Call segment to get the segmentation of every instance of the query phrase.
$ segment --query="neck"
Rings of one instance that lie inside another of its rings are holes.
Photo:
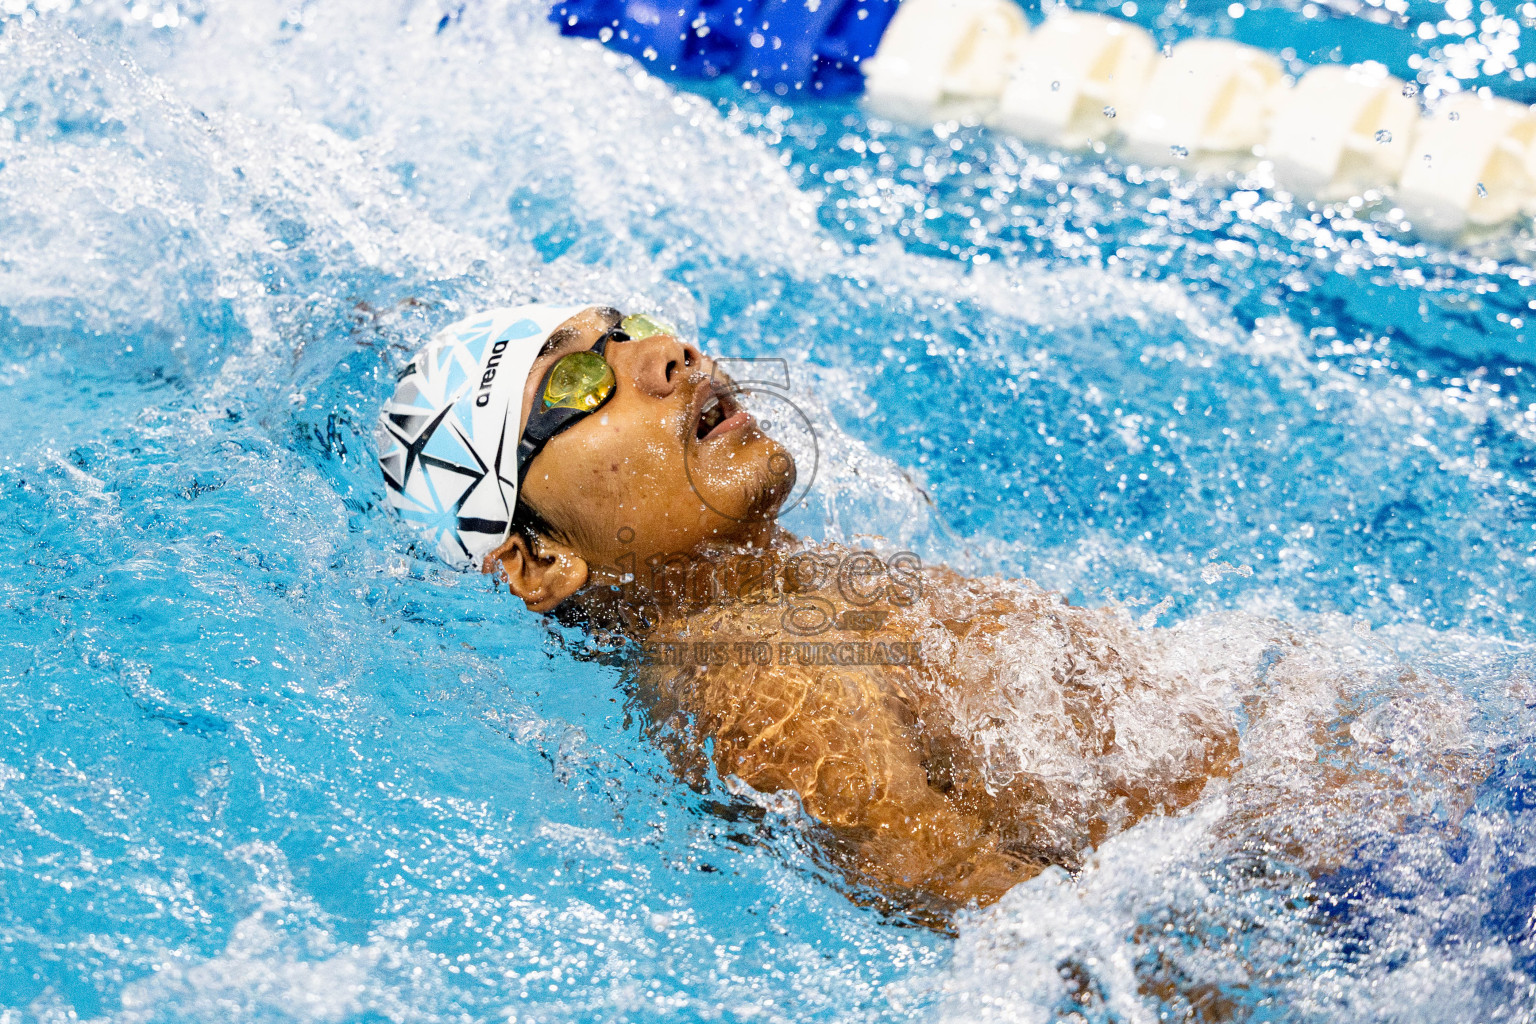
[[[622,555],[617,564],[592,570],[589,584],[575,599],[573,610],[593,634],[640,642],[665,641],[695,633],[700,616],[736,612],[768,611],[782,620],[788,614],[792,632],[852,616],[863,623],[875,612],[882,621],[890,610],[910,605],[922,592],[922,566],[916,555],[906,551],[887,556],[830,545],[808,545],[787,532],[776,529],[759,544],[705,545],[684,554],[637,559]]]
[[[762,604],[779,600],[786,593],[804,587],[810,572],[809,557],[799,538],[775,526],[748,543],[709,543],[686,552],[654,555],[643,558],[623,552],[613,563],[589,568],[589,583],[571,600],[575,614],[594,632],[616,633],[622,638],[638,641],[658,638],[680,631],[689,619],[708,610],[738,605]]]

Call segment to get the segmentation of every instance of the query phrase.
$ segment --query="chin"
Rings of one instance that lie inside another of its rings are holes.
[[[794,490],[797,478],[797,467],[791,454],[775,442],[768,441],[759,464],[760,469],[746,492],[748,500],[744,502],[743,518],[748,518],[754,521],[767,521],[776,517]]]
[[[793,457],[787,450],[774,443],[769,462],[764,463],[772,466],[763,486],[766,497],[771,501],[771,510],[776,514],[793,492],[797,481],[797,466]]]
[[[702,466],[689,477],[696,493],[720,517],[745,525],[763,523],[774,519],[794,489],[796,478],[795,462],[789,452],[776,442],[760,434],[735,450],[735,459],[712,459],[710,466]]]

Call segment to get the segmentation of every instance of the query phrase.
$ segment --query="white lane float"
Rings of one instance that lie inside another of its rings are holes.
[[[958,116],[985,120],[1001,131],[1071,149],[1115,140],[1130,158],[1147,163],[1218,165],[1260,157],[1273,162],[1278,183],[1304,196],[1333,201],[1374,189],[1396,187],[1398,201],[1420,229],[1441,237],[1536,214],[1536,115],[1524,104],[1472,94],[1446,96],[1429,115],[1421,114],[1415,92],[1376,64],[1315,66],[1293,83],[1273,54],[1221,38],[1188,40],[1162,53],[1145,29],[1120,19],[1059,8],[1032,31],[1012,0],[903,0],[873,57],[864,62],[866,102],[878,114],[921,123]]]
[[[1191,154],[1250,154],[1265,138],[1272,93],[1285,75],[1278,59],[1261,50],[1223,39],[1190,39],[1174,47],[1167,57],[1155,64],[1137,115],[1127,123],[1124,136],[1127,149],[1135,158],[1161,162]]]
[[[1021,8],[1010,0],[904,0],[883,35],[876,55],[860,63],[865,79],[865,101],[875,112],[901,120],[925,120],[943,108],[982,109],[992,106],[1005,85],[1018,43],[1030,33]]]
[[[1000,129],[1028,139],[1057,142],[1068,147],[1084,146],[1114,134],[1117,118],[1134,117],[1159,49],[1149,33],[1135,24],[1097,14],[1063,11],[1052,16],[1020,43],[1009,79],[990,122]]]
[[[1536,138],[1536,118],[1529,107],[1505,99],[1462,93],[1445,97],[1429,115],[1419,121],[1407,161],[1399,180],[1398,199],[1412,220],[1432,233],[1454,234],[1470,226],[1480,228],[1495,226],[1530,210],[1536,185],[1532,167],[1532,148]]]
[[[1272,99],[1272,118],[1264,151],[1274,163],[1277,182],[1296,191],[1331,201],[1394,184],[1405,166],[1419,113],[1418,103],[1404,92],[1405,82],[1389,75],[1382,64],[1368,63],[1353,66],[1325,65],[1312,68],[1293,86],[1280,85]]]

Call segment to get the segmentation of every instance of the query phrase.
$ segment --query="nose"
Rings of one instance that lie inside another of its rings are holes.
[[[634,341],[624,342],[609,348],[622,370],[627,370],[634,386],[651,395],[664,398],[670,395],[695,371],[703,367],[704,357],[698,348],[663,333]]]

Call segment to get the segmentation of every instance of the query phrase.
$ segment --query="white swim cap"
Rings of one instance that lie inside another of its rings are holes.
[[[381,411],[375,436],[389,505],[433,543],[440,558],[458,567],[475,566],[509,536],[518,490],[517,454],[525,380],[543,344],[562,323],[591,306],[529,305],[491,310],[460,320],[437,333],[399,374],[395,392]]]

